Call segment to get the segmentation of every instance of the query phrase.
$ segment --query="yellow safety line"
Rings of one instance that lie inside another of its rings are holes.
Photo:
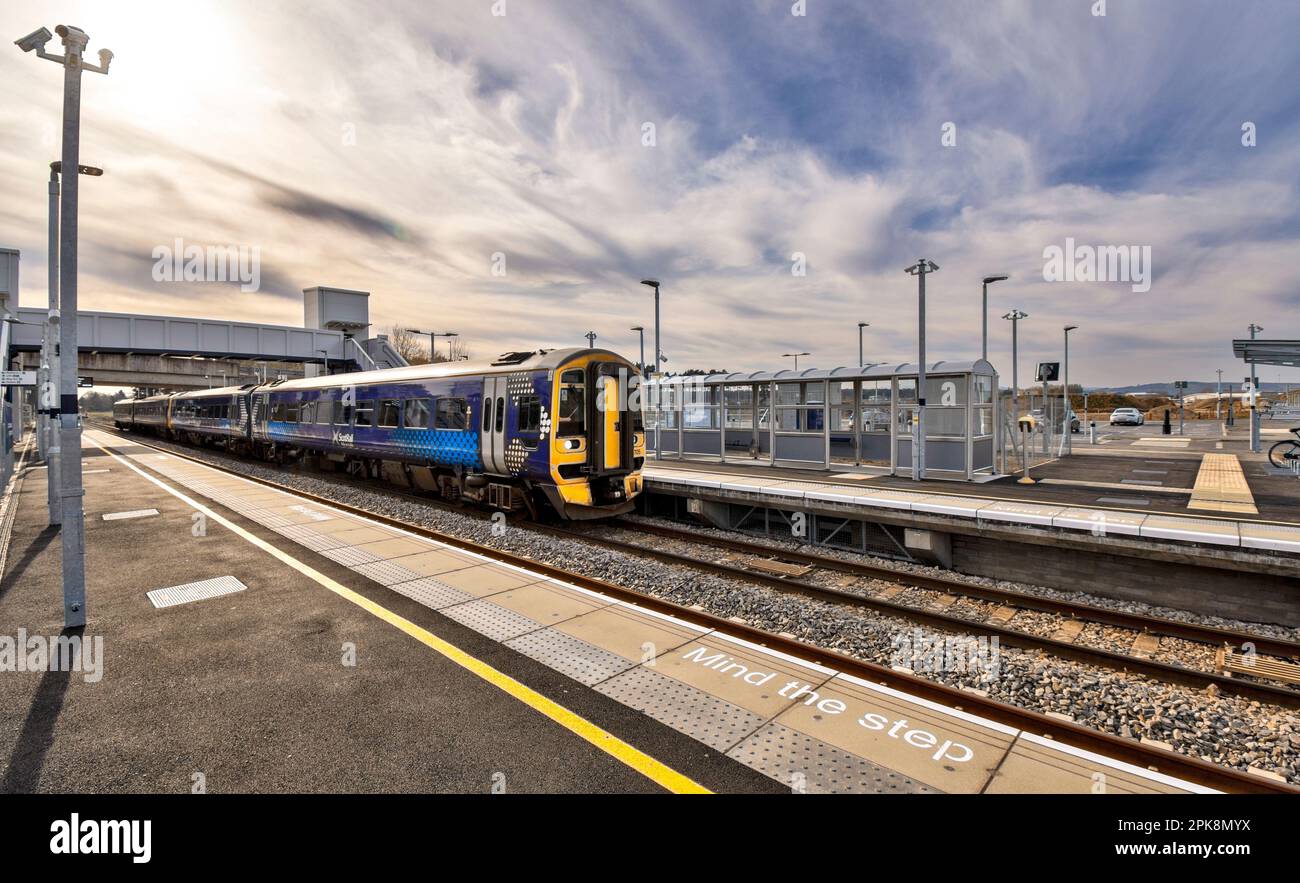
[[[712,793],[698,783],[637,749],[570,710],[370,599],[348,588],[245,530],[207,507],[145,472],[92,439],[88,439],[107,454],[191,507],[229,529],[237,535],[326,588],[407,634],[457,664],[527,705],[638,772],[673,793]]]

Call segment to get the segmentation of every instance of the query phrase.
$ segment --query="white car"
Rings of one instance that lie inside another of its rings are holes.
[[[1141,426],[1145,424],[1145,419],[1142,413],[1138,409],[1129,407],[1115,409],[1112,413],[1109,420],[1110,425],[1132,425]]]

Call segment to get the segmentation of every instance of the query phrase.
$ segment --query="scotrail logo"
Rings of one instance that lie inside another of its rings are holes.
[[[1043,250],[1044,265],[1043,279],[1050,282],[1129,282],[1134,293],[1145,293],[1151,289],[1152,246],[1121,245],[1099,246],[1077,245],[1072,237],[1067,237],[1064,246],[1050,245]]]

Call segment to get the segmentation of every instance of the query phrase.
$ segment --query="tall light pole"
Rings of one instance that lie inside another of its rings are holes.
[[[1064,409],[1063,426],[1063,449],[1068,454],[1072,454],[1071,411],[1071,406],[1069,388],[1069,333],[1073,330],[1077,330],[1078,326],[1074,325],[1064,326],[1063,390]]]
[[[1019,390],[1018,379],[1018,321],[1028,318],[1028,314],[1018,309],[1014,309],[1001,317],[1012,322],[1012,349],[1013,389],[1011,406],[1013,423],[1017,423],[1019,418],[1018,397]],[[1021,449],[1022,467],[1027,465],[1027,454],[1026,445],[1022,434],[1022,442]]]
[[[654,345],[655,359],[653,373],[659,373],[663,360],[662,356],[660,330],[660,281],[648,278],[641,280],[642,284],[654,289]]]
[[[858,325],[859,349],[859,358],[858,362],[861,367],[864,363],[864,355],[863,334],[865,327],[870,327],[870,323],[864,322],[859,322]]]
[[[640,345],[640,359],[639,364],[641,368],[641,372],[643,376],[648,376],[645,361],[645,340],[644,327],[639,325],[628,329],[639,333]]]
[[[926,347],[925,278],[927,274],[940,270],[939,265],[922,257],[913,266],[906,268],[905,272],[918,278],[918,368],[917,391],[917,419],[914,432],[912,477],[915,481],[925,480],[925,467]]]
[[[1252,360],[1251,365],[1251,385],[1252,391],[1250,405],[1250,450],[1254,453],[1260,453],[1260,435],[1259,416],[1257,408],[1259,393],[1256,365]],[[1255,340],[1257,332],[1265,330],[1260,326],[1252,322],[1249,326],[1250,338]]]
[[[40,423],[38,438],[44,448],[47,478],[48,523],[55,526],[61,523],[59,447],[54,417],[58,411],[59,361],[53,341],[59,326],[59,212],[61,161],[50,162],[49,199],[48,276],[47,280],[49,317],[43,330],[41,374],[38,384],[43,400],[38,410]],[[78,174],[95,177],[102,176],[103,169],[79,164]]]
[[[598,337],[597,333],[593,331],[588,331],[584,336],[588,341],[588,348],[594,348],[594,341]]]
[[[430,358],[430,364],[436,363],[436,341],[438,337],[447,337],[449,340],[449,353],[448,362],[452,361],[453,351],[454,345],[450,343],[450,339],[459,335],[455,332],[442,332],[426,331],[409,328],[405,330],[409,333],[429,336],[431,349]]]
[[[1218,376],[1216,387],[1216,421],[1221,420],[1222,375],[1223,373],[1222,369],[1215,369]]]
[[[1009,274],[985,275],[982,285],[983,297],[982,320],[982,359],[987,362],[988,356],[988,286],[993,283],[1009,280]]]
[[[61,196],[60,295],[60,369],[59,434],[62,519],[62,574],[65,628],[85,626],[86,617],[81,433],[77,393],[77,318],[78,174],[70,174],[64,179]],[[62,131],[62,169],[79,169],[80,96],[82,70],[107,74],[114,53],[107,49],[98,50],[99,66],[89,64],[82,58],[89,37],[77,27],[60,25],[55,29],[64,46],[64,55],[47,54],[44,47],[53,36],[44,27],[15,42],[24,52],[36,51],[37,56],[60,64],[64,67],[64,93]]]
[[[812,354],[808,352],[801,352],[799,353],[790,353],[782,354],[782,358],[793,357],[794,361],[794,370],[798,372],[798,360],[800,356],[807,356]]]

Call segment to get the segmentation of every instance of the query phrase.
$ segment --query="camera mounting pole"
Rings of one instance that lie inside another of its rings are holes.
[[[60,342],[58,419],[63,598],[65,629],[85,626],[86,618],[81,428],[77,392],[77,291],[78,173],[64,174],[60,210],[59,285]],[[114,53],[107,49],[98,50],[99,66],[84,62],[83,55],[89,41],[86,33],[75,26],[60,25],[55,29],[65,48],[62,55],[47,53],[44,48],[52,36],[45,27],[15,42],[24,52],[36,51],[37,56],[61,64],[64,69],[64,90],[61,169],[80,171],[79,148],[81,72],[85,70],[106,75]]]

